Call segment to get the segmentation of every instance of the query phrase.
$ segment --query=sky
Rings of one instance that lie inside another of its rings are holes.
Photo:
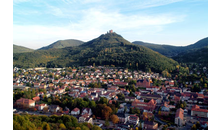
[[[119,0],[110,0],[106,1],[102,0],[13,0],[13,44],[24,46],[29,48],[36,49],[46,46],[58,40],[73,39],[81,40],[85,42],[93,39],[105,33],[111,29],[122,36],[130,42],[139,41],[161,44],[165,44],[179,46],[185,46],[194,43],[203,38],[208,37],[208,0]]]

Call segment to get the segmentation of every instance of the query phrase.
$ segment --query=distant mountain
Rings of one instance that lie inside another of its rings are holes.
[[[193,44],[186,46],[185,45],[185,50],[196,49],[200,49],[206,47],[208,47],[208,37],[203,39],[202,39]]]
[[[172,59],[158,53],[148,48],[138,45],[133,44],[126,40],[121,36],[115,33],[108,33],[100,36],[99,37],[75,47],[68,47],[59,49],[55,48],[47,50],[39,50],[32,53],[20,54],[14,55],[13,60],[14,66],[21,67],[35,67],[39,66],[54,67],[64,67],[80,65],[110,65],[124,67],[132,69],[148,70],[150,67],[152,71],[156,72],[160,72],[166,69],[171,70],[175,68],[178,63]]]
[[[25,47],[16,45],[14,45],[13,43],[13,53],[18,53],[31,52],[35,50]]]
[[[37,50],[46,50],[54,48],[62,48],[69,47],[78,46],[84,43],[83,41],[72,39],[69,39],[65,40],[59,40],[45,47],[43,47]]]
[[[132,43],[134,44],[144,46],[158,52],[163,55],[168,56],[166,57],[171,57],[177,55],[181,50],[182,52],[182,47],[175,46],[169,45],[163,45],[151,43],[148,43],[140,41],[136,41]]]
[[[164,45],[150,43],[146,43],[141,41],[138,41],[132,42],[137,45],[141,45],[151,49],[160,53],[163,55],[168,56],[166,57],[171,57],[176,56],[181,53],[187,51],[191,49],[198,49],[208,46],[208,38],[203,38],[205,39],[202,39],[195,43],[187,46],[180,46]]]
[[[194,44],[189,45],[185,47],[184,46],[184,51],[183,51],[176,56],[171,57],[180,63],[195,63],[202,64],[206,66],[208,66],[208,38],[205,38],[200,40]]]

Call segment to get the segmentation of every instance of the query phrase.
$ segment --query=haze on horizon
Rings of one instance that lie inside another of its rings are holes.
[[[110,1],[96,0],[62,0],[56,1],[50,0],[44,1],[46,0],[13,0],[13,44],[24,46],[33,49],[38,49],[44,46],[46,46],[58,40],[73,39],[81,40],[85,42],[93,39],[105,33],[111,29],[122,36],[130,42],[139,41],[162,44],[181,46],[192,44],[203,38],[208,37],[208,0],[151,0],[146,1],[126,0],[117,1],[115,0]]]

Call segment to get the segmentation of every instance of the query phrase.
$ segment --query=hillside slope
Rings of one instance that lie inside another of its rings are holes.
[[[167,56],[168,57],[172,57],[176,56],[181,53],[182,53],[191,49],[198,49],[208,46],[208,38],[203,38],[205,39],[202,39],[193,44],[186,46],[179,46],[163,45],[150,43],[146,43],[141,41],[134,41],[133,43],[137,45],[141,45],[151,49],[160,53],[163,55]]]
[[[83,41],[73,39],[70,39],[66,40],[59,40],[45,47],[43,47],[37,50],[46,50],[54,48],[62,48],[69,47],[78,46],[84,43],[83,42]]]
[[[16,45],[14,45],[13,43],[13,53],[18,53],[31,52],[35,50],[25,47]]]
[[[107,33],[109,34],[104,34],[94,39],[79,46],[75,47],[70,47],[59,49],[51,49],[46,51],[40,50],[34,53],[25,54],[21,55],[14,55],[13,59],[14,63],[14,66],[27,67],[43,66],[52,67],[63,67],[79,65],[111,65],[125,67],[133,69],[137,69],[148,70],[150,67],[152,71],[156,72],[160,72],[166,69],[171,70],[175,68],[178,63],[172,59],[162,55],[148,48],[141,46],[133,44],[126,40],[121,36],[115,33]]]
[[[196,63],[203,64],[207,66],[208,64],[208,47],[202,47],[204,48],[190,50],[180,54],[172,58],[175,60],[179,62],[180,63]]]

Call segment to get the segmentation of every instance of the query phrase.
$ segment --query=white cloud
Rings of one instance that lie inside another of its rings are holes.
[[[63,5],[55,5],[61,2],[50,4],[46,1],[42,1],[41,0],[42,4],[38,4],[42,10],[40,10],[41,15],[46,14],[54,15],[57,19],[59,16],[60,24],[64,19],[71,22],[65,22],[60,25],[52,26],[51,24],[45,25],[38,23],[31,25],[24,25],[26,24],[19,25],[20,21],[14,21],[13,31],[14,37],[14,43],[36,49],[49,44],[57,40],[68,39],[76,39],[86,41],[93,39],[104,33],[110,29],[112,29],[126,38],[131,41],[138,40],[144,40],[146,35],[157,34],[163,30],[164,26],[184,20],[185,15],[174,15],[171,13],[150,14],[144,13],[139,13],[135,12],[131,14],[127,14],[122,11],[129,9],[130,11],[138,9],[151,7],[160,6],[180,1],[182,0],[169,0],[165,1],[159,0],[138,1],[130,0],[125,1],[127,2],[117,1],[114,2],[95,0],[90,1],[86,0],[62,0]],[[26,13],[37,13],[38,10],[31,10]],[[15,0],[18,2],[26,1],[28,0]],[[20,13],[25,12],[25,10],[20,10]],[[80,5],[84,4],[85,6]]]
[[[184,16],[174,16],[170,14],[163,14],[154,16],[148,15],[127,15],[121,14],[117,11],[113,12],[105,12],[99,9],[93,9],[83,10],[81,19],[77,22],[71,22],[64,26],[59,26],[27,25],[14,25],[13,30],[14,38],[14,42],[19,45],[19,43],[23,44],[26,40],[30,48],[39,48],[46,45],[50,44],[56,40],[69,39],[76,39],[86,41],[90,40],[104,33],[110,29],[112,29],[119,33],[124,33],[132,31],[133,35],[129,40],[134,40],[135,35],[140,36],[159,32],[163,29],[163,25],[174,23],[184,18]],[[60,15],[58,10],[57,15]],[[32,45],[36,43],[38,45]]]
[[[147,26],[158,26],[174,23],[183,20],[183,18],[186,16],[175,16],[170,14],[166,14],[154,15],[153,16],[149,15],[125,15],[118,12],[103,12],[102,10],[94,9],[90,9],[86,11],[85,11],[82,16],[83,16],[80,22],[71,24],[73,27],[78,29],[79,30],[83,28],[87,29],[90,28],[94,28],[104,31],[107,29],[111,28],[113,29],[114,28],[117,30],[125,30],[138,29],[143,28]]]

